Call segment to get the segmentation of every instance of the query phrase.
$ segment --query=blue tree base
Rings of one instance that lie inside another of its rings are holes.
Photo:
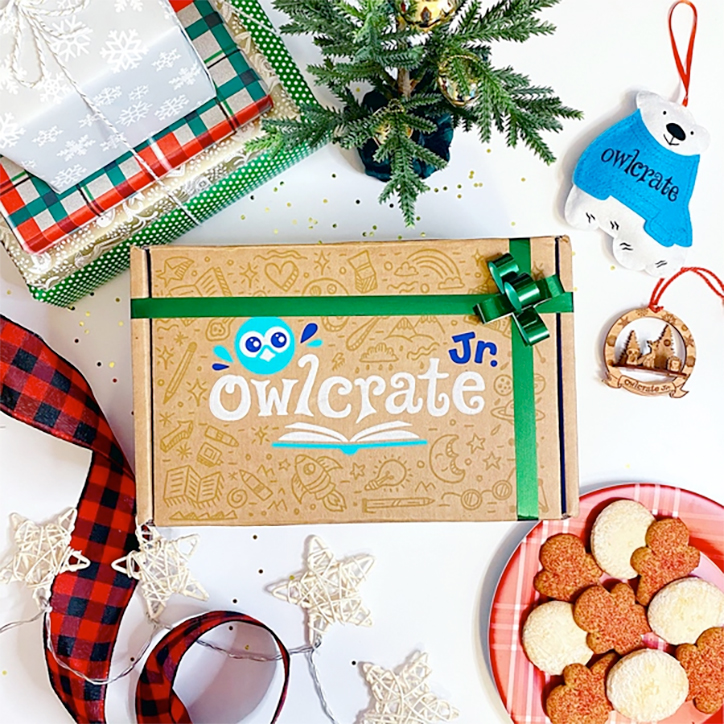
[[[413,132],[412,139],[420,145],[432,151],[448,163],[450,158],[450,147],[453,136],[452,118],[448,113],[436,120],[437,130],[430,134],[424,134],[417,131]],[[370,138],[358,152],[365,168],[365,173],[382,181],[389,181],[391,177],[391,167],[388,162],[382,163],[374,160],[374,156],[380,145]],[[433,165],[416,159],[412,162],[416,175],[423,179],[427,178],[437,170]],[[363,104],[376,110],[384,105],[387,101],[378,93],[373,91],[364,97]]]

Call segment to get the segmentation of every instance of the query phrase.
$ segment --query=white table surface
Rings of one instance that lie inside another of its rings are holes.
[[[576,295],[576,345],[581,483],[584,489],[624,481],[654,481],[683,486],[723,502],[724,392],[721,375],[724,356],[724,307],[693,274],[674,285],[664,299],[667,308],[688,322],[697,343],[697,365],[684,400],[638,397],[602,384],[602,335],[623,311],[647,304],[655,280],[615,267],[604,233],[569,230],[561,213],[576,158],[597,133],[632,110],[636,90],[648,89],[673,98],[678,80],[670,50],[666,19],[668,0],[565,0],[545,15],[559,26],[555,36],[494,48],[493,61],[530,73],[536,81],[552,85],[567,103],[585,110],[585,121],[566,123],[563,133],[548,138],[560,161],[547,168],[525,149],[507,149],[499,136],[482,146],[474,135],[456,134],[450,166],[429,179],[433,189],[419,201],[417,227],[405,229],[397,209],[377,205],[380,183],[363,175],[357,157],[329,146],[179,240],[180,244],[311,243],[364,239],[496,237],[569,233],[573,240]],[[494,587],[506,560],[527,529],[527,524],[488,523],[480,524],[383,524],[166,530],[167,534],[202,533],[191,569],[211,594],[206,604],[174,596],[163,617],[169,623],[205,610],[232,608],[266,621],[290,648],[305,642],[302,610],[271,597],[265,587],[300,569],[306,538],[319,534],[340,557],[367,551],[377,563],[361,590],[374,618],[373,628],[334,626],[319,654],[320,676],[338,721],[354,723],[371,699],[358,662],[396,667],[417,649],[429,652],[432,690],[459,708],[461,724],[509,721],[486,666],[484,632]],[[128,272],[66,310],[33,301],[6,255],[1,252],[0,302],[3,314],[35,331],[85,374],[128,457],[133,458]],[[9,512],[43,521],[78,502],[90,455],[3,416],[0,420],[0,554],[10,548]],[[724,5],[718,0],[698,0],[700,20],[689,107],[713,137],[703,158],[691,207],[695,236],[690,262],[724,273],[721,212],[724,151],[722,76],[724,65]],[[4,724],[69,721],[49,686],[43,660],[40,623],[34,623],[0,637],[0,719]],[[254,681],[260,665],[231,663],[218,678],[219,656],[195,651],[186,658],[177,686],[197,722],[235,722],[245,709],[242,681]],[[295,656],[283,724],[325,724],[304,660]],[[137,592],[123,622],[113,669],[123,668],[148,634]],[[0,624],[34,613],[31,597],[19,584],[0,586]],[[137,672],[110,687],[108,721],[129,722]],[[291,38],[287,43],[301,66],[317,57],[309,38]],[[271,694],[244,722],[268,722],[273,708]]]

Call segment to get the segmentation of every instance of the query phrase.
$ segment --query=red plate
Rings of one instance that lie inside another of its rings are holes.
[[[558,533],[572,533],[580,536],[588,543],[591,526],[600,511],[608,504],[618,499],[633,499],[648,507],[656,517],[679,516],[691,531],[691,543],[703,553],[701,564],[694,574],[711,582],[724,591],[724,507],[709,499],[686,490],[653,484],[627,484],[594,491],[581,497],[579,518],[562,521],[543,521],[534,527],[519,545],[503,572],[494,597],[489,629],[489,644],[492,669],[498,690],[505,706],[515,724],[550,724],[544,710],[543,697],[554,686],[562,682],[562,677],[552,677],[541,672],[530,663],[523,650],[520,633],[528,613],[544,598],[533,589],[533,578],[540,569],[538,556],[541,545],[551,536]],[[722,710],[710,716],[699,713],[689,701],[675,715],[659,724],[724,724],[724,714]],[[613,711],[606,724],[629,724],[631,720]],[[663,648],[663,643],[650,634],[646,644]]]

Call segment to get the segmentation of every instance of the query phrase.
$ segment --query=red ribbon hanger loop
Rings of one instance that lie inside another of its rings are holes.
[[[685,95],[681,105],[688,106],[689,96],[689,88],[690,84],[694,45],[696,36],[698,21],[698,12],[696,7],[691,0],[677,0],[670,9],[668,19],[670,36],[674,58],[678,72],[684,87]],[[682,61],[677,44],[673,28],[673,16],[676,8],[683,4],[689,6],[693,13],[692,24],[686,57],[685,64]]]
[[[148,658],[139,679],[136,692],[136,713],[138,724],[192,724],[188,710],[172,687],[182,658],[202,636],[220,625],[235,622],[256,626],[268,632],[276,643],[284,670],[284,678],[281,694],[271,722],[276,722],[286,700],[290,669],[290,654],[276,634],[263,623],[242,613],[227,611],[213,611],[189,619],[174,627],[156,646]]]
[[[678,272],[668,279],[659,279],[652,293],[648,306],[651,311],[658,312],[664,308],[660,304],[663,294],[670,285],[678,278],[684,274],[690,272],[694,273],[702,279],[715,294],[715,295],[724,300],[724,282],[713,271],[700,267],[683,267]]]

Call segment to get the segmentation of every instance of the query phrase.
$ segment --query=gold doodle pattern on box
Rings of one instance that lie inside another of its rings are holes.
[[[236,319],[232,318],[154,320],[152,354],[154,517],[157,523],[262,524],[398,520],[516,519],[515,439],[510,319],[483,326],[473,314],[459,317],[408,315],[400,316]],[[150,283],[152,296],[306,296],[492,293],[486,261],[508,251],[508,240],[483,241],[340,244],[320,247],[153,248]],[[557,387],[556,329],[553,315],[544,315],[553,335],[535,348],[535,389],[541,513],[560,518],[560,474]],[[545,275],[555,272],[553,239],[532,243],[534,261]]]

